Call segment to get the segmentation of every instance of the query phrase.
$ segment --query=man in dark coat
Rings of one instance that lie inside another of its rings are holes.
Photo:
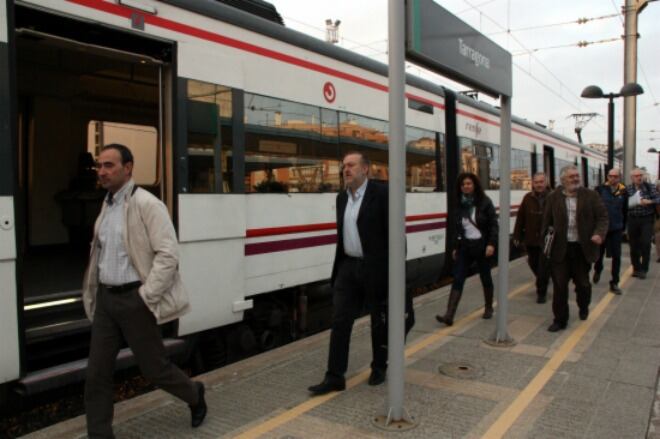
[[[554,238],[550,251],[550,261],[553,284],[553,305],[554,321],[548,329],[552,333],[566,328],[569,316],[568,299],[568,283],[572,279],[576,286],[577,299],[580,319],[585,321],[588,317],[591,294],[591,285],[589,279],[590,264],[595,262],[600,254],[600,246],[604,241],[608,228],[607,211],[599,195],[594,191],[580,186],[580,175],[576,166],[570,165],[563,168],[560,173],[561,183],[548,197],[544,211],[543,230],[545,235],[551,226],[554,230]]]
[[[528,264],[536,278],[537,303],[545,303],[546,299],[549,276],[549,271],[545,259],[542,255],[542,246],[543,238],[541,232],[543,217],[543,209],[546,198],[549,193],[545,173],[539,172],[532,177],[532,190],[525,195],[517,213],[513,236],[514,246],[525,245],[528,258]]]
[[[610,289],[614,294],[622,294],[621,290],[618,286],[621,262],[621,251],[623,232],[625,230],[628,205],[628,197],[625,185],[621,183],[621,174],[619,169],[615,168],[609,170],[606,182],[595,189],[600,195],[607,210],[609,223],[605,244],[601,246],[600,255],[594,266],[593,282],[597,284],[604,267],[603,260],[604,262],[605,253],[612,258]]]
[[[347,369],[350,340],[353,323],[365,306],[369,311],[371,319],[372,363],[368,385],[378,385],[385,381],[387,364],[387,314],[388,278],[388,190],[386,185],[368,179],[369,161],[362,152],[350,152],[343,158],[342,171],[346,189],[337,194],[336,208],[337,220],[337,245],[331,280],[334,289],[332,322],[327,370],[324,379],[320,384],[309,387],[311,394],[318,395],[345,389],[345,373]],[[406,334],[414,323],[411,296],[406,294]]]

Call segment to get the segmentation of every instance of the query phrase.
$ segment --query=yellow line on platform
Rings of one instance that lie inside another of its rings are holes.
[[[480,317],[483,313],[483,307],[476,310],[454,323],[454,325],[450,327],[446,327],[438,330],[421,340],[413,344],[405,350],[405,357],[407,358],[413,355],[419,351],[436,342],[453,332],[455,332]],[[509,293],[508,298],[510,299],[524,292],[534,285],[534,282],[529,282],[522,285]]]
[[[511,427],[555,373],[578,343],[604,311],[615,295],[611,293],[606,295],[591,312],[588,320],[584,321],[577,326],[546,364],[532,380],[519,394],[516,398],[483,435],[482,438],[487,439],[498,439],[503,437]],[[621,284],[623,285],[630,277],[632,273],[632,267],[629,267],[623,275]]]
[[[325,395],[317,396],[310,399],[236,436],[237,439],[253,439],[261,436],[313,409],[338,396],[342,392],[332,392]],[[419,351],[440,340],[444,337],[462,328],[482,315],[483,311],[482,307],[455,322],[453,326],[441,328],[430,335],[415,343],[405,350],[406,359]],[[366,381],[371,371],[368,368],[361,371],[346,382],[346,390],[350,389]],[[534,282],[528,282],[509,293],[508,298],[510,299],[524,292],[534,285]]]

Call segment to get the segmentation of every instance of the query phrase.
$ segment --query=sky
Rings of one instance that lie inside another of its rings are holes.
[[[584,143],[607,144],[607,99],[581,99],[580,93],[587,85],[599,85],[605,93],[618,92],[623,84],[623,65],[624,57],[622,0],[434,0],[439,4],[513,54],[513,88],[512,107],[514,115],[547,125],[554,120],[554,131],[576,140],[574,113],[599,113],[584,128],[582,134]],[[339,29],[339,46],[387,63],[387,0],[328,0],[324,1],[270,0],[277,8],[288,27],[325,40],[325,19],[342,20]],[[660,151],[660,1],[653,1],[638,15],[638,68],[637,81],[646,92],[637,98],[637,163],[656,175],[660,154],[646,153],[651,146]],[[470,88],[414,66],[409,66],[406,71],[458,91]],[[615,99],[615,141],[623,142],[623,99]],[[576,46],[579,41],[594,42],[612,39],[616,41],[591,44],[581,48]],[[480,99],[497,106],[495,101],[480,93]],[[577,24],[578,19],[588,18],[587,23]],[[556,46],[570,46],[549,49]]]

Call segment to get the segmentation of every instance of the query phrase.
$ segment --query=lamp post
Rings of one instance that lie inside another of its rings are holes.
[[[658,159],[658,168],[657,181],[660,181],[660,151],[659,151],[652,147],[647,150],[648,153],[654,153],[659,154]]]
[[[636,96],[642,94],[644,91],[642,87],[636,83],[628,83],[623,86],[619,93],[612,93],[604,94],[600,87],[593,85],[588,86],[581,92],[581,97],[586,98],[604,98],[609,99],[608,110],[608,141],[607,168],[606,172],[613,168],[614,160],[614,104],[613,99],[623,96],[623,97]],[[629,146],[624,144],[624,149]]]

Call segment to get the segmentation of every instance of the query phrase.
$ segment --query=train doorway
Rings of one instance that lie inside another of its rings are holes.
[[[161,198],[165,190],[163,166],[163,134],[170,124],[165,123],[163,97],[167,91],[163,77],[172,74],[168,62],[170,45],[163,42],[152,42],[114,30],[27,8],[16,6],[16,53],[18,121],[18,163],[17,224],[22,225],[17,232],[18,276],[19,297],[23,300],[23,321],[27,360],[23,365],[28,371],[48,366],[50,361],[58,361],[47,346],[54,338],[86,334],[88,326],[80,300],[82,279],[95,219],[101,207],[105,193],[97,184],[94,161],[102,145],[113,142],[124,143],[134,151],[136,161],[134,177],[137,183]]]
[[[544,145],[543,150],[543,170],[546,175],[548,179],[548,183],[552,189],[556,187],[555,172],[555,167],[554,152],[553,148],[546,145]]]

